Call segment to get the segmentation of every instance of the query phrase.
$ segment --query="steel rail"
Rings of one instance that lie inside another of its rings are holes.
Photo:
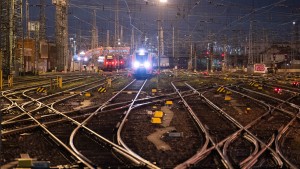
[[[278,152],[274,150],[269,146],[265,144],[258,138],[247,129],[245,131],[249,132],[247,133],[249,134],[257,140],[265,147],[269,150],[270,150],[272,154],[275,158],[275,159],[279,165],[283,165],[283,163],[279,157],[281,157],[287,165],[288,164],[292,169],[294,165],[285,158],[281,153],[276,153]],[[275,107],[273,105],[271,111],[274,111],[275,109],[280,110],[285,113],[287,112],[285,111],[284,111],[276,107],[280,107],[282,104],[286,103],[286,101],[279,99],[276,100],[281,102],[281,103]],[[251,160],[248,159],[248,158],[245,160],[249,161],[248,163],[249,165],[245,164],[247,162],[245,161],[241,162],[242,165],[247,165],[245,166],[249,167],[250,164],[254,165],[253,161],[255,161],[255,159]],[[249,96],[244,94],[228,88],[227,89],[233,92],[238,93],[246,97],[251,98],[253,98]],[[257,159],[260,156],[252,156],[252,158],[256,158]],[[253,91],[257,94],[259,94],[260,93]],[[253,90],[249,90],[247,91],[251,91]],[[267,103],[262,102],[265,104]],[[296,117],[298,116],[293,115]],[[266,96],[263,94],[262,94],[262,95]],[[288,100],[292,98],[287,99]],[[288,114],[290,115],[289,112]]]
[[[238,164],[241,166],[248,162],[254,155],[258,153],[259,149],[259,145],[257,140],[250,135],[246,133],[245,133],[243,137],[254,144],[255,146],[255,148],[251,155],[249,156],[241,162]]]
[[[7,95],[5,96],[8,96],[21,93],[24,92],[21,90],[32,89],[32,90],[36,89],[36,87],[42,86],[46,86],[46,87],[50,86],[48,81],[47,83],[43,83],[41,84],[35,85],[28,87],[24,87],[18,88],[11,90],[7,90],[1,91],[7,93],[7,92],[11,92]],[[85,76],[81,78],[79,78],[73,79],[75,78],[65,79],[66,80],[62,83],[66,83],[73,82],[79,80],[84,79],[87,77]],[[87,76],[90,77],[92,76]],[[17,91],[15,92],[12,91]]]
[[[239,130],[244,130],[253,137],[257,140],[262,144],[264,145],[264,142],[263,142],[259,139],[247,129],[237,121],[225,112],[220,108],[213,103],[208,99],[205,97],[204,97],[203,93],[199,93],[202,98],[210,105],[220,113],[234,124],[239,128],[241,129]],[[189,87],[197,92],[193,87],[186,83],[187,87],[188,85]],[[274,156],[276,155],[275,151],[271,149],[271,150],[274,154]],[[278,163],[278,164],[282,164],[283,163],[279,160]],[[230,136],[229,137],[229,141],[231,137],[234,137],[234,135]],[[280,158],[276,157],[276,159],[278,159]]]
[[[270,110],[264,114],[251,122],[251,123],[244,127],[246,129],[250,128],[252,126],[258,121],[265,116],[267,116],[271,110],[271,106],[267,104],[266,103],[254,98],[239,92],[232,90],[231,91],[238,93],[255,101],[261,103],[261,104],[266,106]],[[198,161],[202,159],[204,155],[211,151],[211,150],[215,149],[216,146],[222,146],[230,137],[237,133],[241,133],[243,129],[240,129],[240,130],[234,133],[230,136],[224,139],[218,143],[216,144],[218,145],[214,146],[211,147],[205,151],[198,157]],[[266,145],[262,142],[259,142],[264,145]],[[270,147],[269,148],[270,150]]]
[[[39,101],[45,99],[53,97],[64,93],[68,91],[76,90],[76,89],[84,87],[92,84],[97,83],[105,79],[101,79],[90,83],[79,86],[69,89],[59,92],[46,96],[36,99],[37,100]],[[2,124],[4,124],[13,120],[21,117],[27,114],[22,113],[24,114],[21,114],[12,118],[2,122]],[[31,100],[31,101],[25,103],[20,106],[23,107],[29,104],[35,102]],[[42,108],[43,107],[39,107],[35,109],[30,112],[36,111]],[[23,90],[23,95],[27,92],[31,90],[29,89],[24,91]],[[75,94],[71,96],[74,97],[80,94]],[[95,87],[94,88],[98,87],[99,86],[103,84],[101,84]],[[64,98],[63,100],[62,98],[62,101],[66,99],[68,98]],[[27,95],[24,96],[27,97]]]
[[[166,101],[167,100],[173,100],[178,99],[181,97],[169,98],[158,100],[150,101],[161,97],[163,96],[157,96],[159,97],[155,97],[144,99],[139,99],[136,101],[141,101],[141,100],[145,101],[143,103],[139,104],[135,104],[133,107],[133,109],[143,106],[149,105],[155,103],[162,103]],[[98,111],[95,115],[96,115],[103,112],[107,112],[121,110],[128,108],[131,105],[127,104],[126,105],[124,104],[128,102],[121,102],[123,103],[110,104],[104,108],[113,107],[116,105],[120,105],[118,104],[125,105],[123,106],[106,110],[102,109],[102,111]],[[10,134],[15,132],[19,132],[23,131],[22,128],[18,128],[20,129],[15,129],[7,131],[2,131],[2,135],[5,135]],[[10,125],[14,123],[26,121],[31,121],[31,118],[26,118],[28,119],[12,121],[4,124],[10,124]],[[89,108],[83,109],[81,110],[85,111],[91,109],[96,109],[100,106],[99,105],[97,106],[93,106]],[[88,113],[82,115],[76,116],[73,118],[88,116],[92,113]],[[75,111],[64,112],[64,114],[74,113],[80,110],[73,110]],[[59,114],[51,114],[46,116],[40,117],[43,118],[54,116]],[[30,126],[24,127],[30,129],[35,127],[38,125],[34,125]],[[195,95],[194,93],[192,94],[188,94],[182,97],[186,97],[190,96]],[[51,122],[45,122],[51,124],[53,123]],[[149,100],[149,102],[145,102],[147,100]],[[51,106],[49,103],[48,106]],[[55,121],[52,122],[55,123]],[[47,107],[42,107],[45,108]],[[67,120],[62,120],[65,121]],[[39,119],[38,117],[37,119]]]
[[[138,93],[136,95],[129,107],[127,111],[126,110],[125,115],[122,121],[119,126],[117,133],[117,140],[118,144],[122,146],[134,157],[144,162],[144,165],[150,168],[156,169],[159,168],[150,162],[144,159],[137,154],[132,151],[123,141],[121,137],[121,132],[127,118],[133,108],[133,106],[142,90],[147,81],[147,79],[146,79],[140,88]]]
[[[26,112],[27,111],[23,109],[23,108],[18,105],[16,105],[17,107],[25,113],[34,121],[47,133],[48,133],[50,137],[51,137],[59,144],[66,149],[69,153],[80,161],[85,165],[91,168],[93,168],[90,164],[86,162],[82,159],[66,145],[58,138],[49,130],[47,128],[44,124],[41,123],[32,116],[31,115],[30,113]]]
[[[77,126],[72,132],[69,139],[69,144],[73,150],[74,151],[80,156],[85,159],[89,161],[90,161],[89,159],[80,153],[77,149],[74,144],[74,138],[77,133],[82,126],[82,125],[86,125],[90,119],[94,116],[101,110],[110,102],[116,97],[124,90],[134,82],[136,80],[134,80],[131,82],[118,92],[112,97],[100,106],[92,113],[82,122],[78,125]],[[124,156],[130,159],[135,162],[136,164],[137,160],[130,157],[128,157],[128,154],[116,148],[113,148],[116,150]],[[137,164],[139,164],[138,162]]]
[[[20,90],[20,91],[12,93],[10,93],[6,95],[4,95],[4,92],[8,92],[6,91],[2,91],[2,97],[5,96],[9,95],[10,97],[10,95],[19,94],[24,92],[24,90],[28,90],[29,91],[37,89],[35,88],[39,86],[44,86],[42,85],[44,84],[41,84],[37,85],[33,87],[27,88],[29,87],[25,87],[21,89]],[[15,104],[14,104],[15,102],[10,99],[11,98],[5,97],[13,103],[8,107],[0,110],[3,111],[13,108]],[[69,81],[63,83],[71,82],[75,81],[79,79],[83,79],[84,78],[80,78],[76,79],[72,79]],[[45,86],[50,86],[48,85],[44,85]],[[47,84],[49,83],[44,83]],[[29,100],[29,102],[28,105],[30,102]],[[10,91],[9,89],[8,91]]]
[[[88,131],[92,134],[99,138],[100,139],[111,145],[113,146],[111,147],[115,147],[125,152],[127,152],[126,150],[110,141],[107,139],[98,134],[84,125],[81,125],[81,127]],[[63,113],[62,113],[51,107],[47,105],[43,105],[46,107],[50,109],[55,113],[61,115],[71,122],[76,125],[80,125],[80,123],[72,118],[71,118]],[[146,164],[149,168],[149,166],[155,166],[150,168],[157,168],[156,166],[147,161],[146,160]],[[35,102],[39,102],[40,104],[44,104],[38,101]],[[33,100],[36,100],[32,98],[30,98]],[[82,159],[83,161],[85,160],[83,159]]]
[[[197,154],[192,157],[190,158],[180,165],[177,165],[175,168],[177,169],[184,168],[188,167],[195,162],[195,157],[198,154],[200,154],[205,150],[206,150],[209,143],[210,141],[215,147],[215,144],[209,133],[206,128],[199,119],[188,104],[174,84],[175,83],[171,82],[172,85],[178,95],[179,95],[185,106],[186,107],[193,118],[194,120],[200,128],[205,135],[205,142],[201,149],[200,150]],[[221,153],[218,151],[221,157],[222,157],[222,153]]]

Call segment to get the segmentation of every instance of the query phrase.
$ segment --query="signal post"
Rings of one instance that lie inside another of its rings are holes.
[[[62,89],[62,77],[61,76],[57,76],[57,84],[58,88]]]
[[[13,87],[13,75],[9,75],[8,78],[8,87]]]
[[[1,69],[0,71],[0,90],[4,89],[3,88],[3,74]]]

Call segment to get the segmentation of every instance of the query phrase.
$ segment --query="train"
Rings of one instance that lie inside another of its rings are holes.
[[[155,60],[155,54],[148,51],[143,48],[140,49],[133,52],[135,53],[132,54],[131,65],[134,77],[142,77],[146,78],[152,75],[153,71],[154,63],[155,63],[154,58]]]
[[[118,69],[124,69],[125,67],[125,60],[122,56],[112,55],[106,55],[104,58],[103,66],[103,70],[108,71],[112,71]]]

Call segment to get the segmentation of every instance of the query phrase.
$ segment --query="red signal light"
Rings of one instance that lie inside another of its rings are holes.
[[[208,56],[210,54],[208,50],[206,53]]]
[[[273,90],[277,93],[281,93],[282,91],[282,89],[281,88],[277,88],[277,87]]]
[[[300,82],[293,82],[292,85],[295,86],[299,86],[300,84]]]
[[[225,55],[225,53],[222,53],[221,56],[224,57]]]

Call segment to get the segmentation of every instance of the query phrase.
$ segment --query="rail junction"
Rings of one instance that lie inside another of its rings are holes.
[[[174,72],[170,70],[146,79],[137,79],[127,76],[126,72],[116,72],[100,74],[89,73],[52,74],[35,77],[24,77],[16,79],[12,88],[5,84],[0,96],[1,106],[1,168],[21,159],[24,154],[28,156],[27,160],[43,162],[55,168],[179,168],[299,168],[300,126],[299,118],[300,106],[300,88],[291,84],[300,80],[299,75],[293,74],[288,77],[284,75],[268,76],[241,74],[206,74],[184,71]],[[112,81],[111,87],[107,86],[108,78]]]

